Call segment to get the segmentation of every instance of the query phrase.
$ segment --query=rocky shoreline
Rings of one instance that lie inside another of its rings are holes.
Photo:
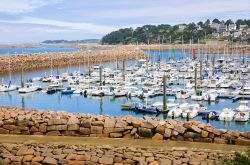
[[[229,159],[233,157],[233,153],[228,152],[210,151],[200,151],[198,150],[194,151],[186,149],[174,149],[170,150],[153,148],[146,148],[124,147],[114,147],[107,145],[103,146],[89,145],[75,145],[53,144],[20,144],[6,143],[4,144],[0,144],[0,164],[5,164],[22,165],[40,165],[44,164],[51,165],[65,164],[70,165],[96,165],[101,164],[105,165],[109,164],[120,165],[129,165],[133,164],[146,165],[169,165],[173,164],[194,165],[208,165],[221,164],[221,159],[225,158],[229,158]]]
[[[185,141],[211,143],[245,145],[250,145],[250,132],[243,132],[228,130],[227,131],[214,128],[211,125],[196,121],[183,122],[177,121],[165,121],[162,119],[146,117],[142,118],[134,118],[131,116],[121,116],[115,117],[103,115],[97,115],[74,113],[49,111],[26,109],[25,110],[20,108],[8,106],[2,106],[0,109],[0,134],[11,134],[34,135],[63,136],[72,136],[95,137],[124,138],[140,139],[149,138],[153,140],[168,140]]]
[[[47,53],[38,54],[40,53],[30,54],[10,55],[12,56],[4,55],[0,55],[0,74],[5,74],[9,72],[9,61],[11,61],[11,72],[16,72],[21,71],[21,63],[25,71],[33,70],[37,70],[46,68],[50,68],[52,63],[52,67],[55,68],[65,66],[83,64],[87,65],[88,63],[92,64],[106,62],[128,60],[132,60],[136,59],[145,58],[145,53],[141,50],[137,49],[133,46],[128,46],[124,47],[120,46],[109,50],[99,50],[88,52],[89,51],[81,52],[67,52]]]

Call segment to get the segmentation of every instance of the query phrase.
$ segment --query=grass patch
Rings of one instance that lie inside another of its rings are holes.
[[[232,159],[227,159],[229,158],[222,159],[221,163],[223,164],[221,165],[250,165],[250,147],[248,147],[248,150],[244,153],[235,152],[234,158]]]

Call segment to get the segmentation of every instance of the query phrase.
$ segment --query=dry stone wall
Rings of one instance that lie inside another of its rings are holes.
[[[243,132],[228,130],[227,131],[214,128],[211,125],[196,121],[183,122],[177,121],[166,121],[162,119],[146,117],[142,118],[134,118],[131,116],[122,116],[116,117],[101,115],[97,115],[74,113],[61,112],[25,109],[5,106],[0,108],[0,134],[12,134],[35,135],[62,136],[73,136],[96,137],[123,138],[133,138],[137,139],[148,138],[152,138],[152,140],[166,140],[189,141],[195,142],[216,143],[225,144],[250,145],[250,132]]]
[[[0,144],[0,163],[5,164],[22,165],[40,165],[44,164],[51,165],[60,165],[64,164],[71,165],[96,165],[101,164],[105,165],[109,164],[120,165],[168,165],[174,164],[193,165],[210,165],[220,164],[222,158],[232,158],[233,153],[227,153],[212,151],[193,151],[185,149],[177,150],[174,149],[170,150],[150,148],[119,147],[106,146],[80,145],[73,145],[51,144]]]

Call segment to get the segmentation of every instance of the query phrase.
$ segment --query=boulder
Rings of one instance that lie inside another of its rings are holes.
[[[174,124],[174,130],[181,134],[184,134],[186,130],[187,129],[180,124],[176,124],[175,126]]]
[[[164,135],[165,131],[165,126],[163,125],[158,125],[156,128],[155,132],[156,130],[156,132],[161,134]]]
[[[138,132],[139,136],[144,137],[150,137],[150,139],[153,135],[152,130],[151,129],[139,127]]]
[[[149,120],[151,119],[147,120],[142,120],[141,125],[141,127],[148,128],[148,129],[152,129],[156,127],[157,127],[158,123],[157,121],[153,120]]]
[[[77,124],[71,124],[67,126],[67,130],[72,131],[78,131],[79,129],[79,125]]]
[[[9,134],[11,132],[9,130],[2,128],[0,128],[0,134]]]
[[[223,144],[227,144],[228,141],[226,139],[222,139],[222,138],[215,137],[214,139],[214,143]]]
[[[132,120],[132,123],[133,127],[140,127],[141,125],[141,120],[139,119],[136,119]]]
[[[51,125],[47,127],[47,130],[50,131],[54,131],[67,130],[67,125]]]
[[[58,131],[50,131],[46,133],[48,136],[60,136],[62,134]]]
[[[104,122],[102,121],[92,121],[91,125],[94,126],[104,126]]]
[[[209,136],[207,135],[210,134],[206,131],[202,130],[201,133],[201,137],[205,138]]]
[[[167,138],[171,137],[172,133],[172,129],[166,128],[165,127],[164,137],[168,137]]]
[[[116,121],[115,127],[118,128],[125,128],[128,124],[126,121],[119,119]]]
[[[92,118],[91,118],[81,121],[81,126],[86,128],[90,128],[91,126]]]
[[[69,117],[67,124],[69,125],[80,124],[80,122],[78,118],[72,117],[70,119]]]
[[[152,140],[163,140],[163,135],[158,133],[156,133],[152,138]]]
[[[43,164],[50,165],[57,165],[58,164],[56,159],[55,159],[51,157],[45,157],[44,161],[43,159]]]
[[[79,134],[82,135],[89,135],[90,133],[90,128],[88,128],[80,127]]]
[[[241,136],[245,137],[246,138],[250,139],[250,132],[244,132],[240,134],[242,135]]]
[[[122,138],[123,136],[123,134],[121,133],[110,133],[110,137],[113,138]]]
[[[249,147],[250,143],[250,139],[243,138],[239,138],[236,140],[236,144],[239,145],[246,145],[247,146],[248,145]]]
[[[114,128],[115,126],[116,120],[112,118],[106,118],[104,124],[104,128]]]
[[[125,129],[123,128],[104,128],[103,132],[104,134],[113,133],[120,133],[124,132]]]
[[[67,120],[65,119],[51,119],[48,121],[48,125],[62,125],[67,124]]]
[[[188,138],[197,139],[201,137],[201,135],[197,133],[191,132],[187,132],[184,134],[184,138]]]
[[[91,126],[91,134],[102,134],[103,128],[104,127],[98,126]]]
[[[113,164],[113,158],[112,157],[104,156],[106,155],[102,156],[103,157],[99,158],[99,163],[102,164]]]
[[[196,125],[192,125],[190,129],[195,132],[200,133],[201,133],[202,130],[198,127]]]

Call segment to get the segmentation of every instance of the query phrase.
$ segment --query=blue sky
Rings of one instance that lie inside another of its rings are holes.
[[[146,24],[176,24],[203,21],[214,18],[225,19],[231,18],[234,20],[239,18],[250,19],[250,0],[164,0],[89,0],[91,1],[83,0],[0,0],[0,43],[20,43],[39,42],[48,39],[65,39],[70,40],[96,38],[100,38],[111,31],[126,27],[137,27]]]

